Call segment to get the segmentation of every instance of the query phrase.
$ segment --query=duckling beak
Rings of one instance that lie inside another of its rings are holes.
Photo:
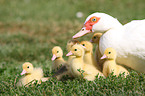
[[[105,54],[99,59],[103,59],[108,58]]]
[[[86,30],[86,27],[83,27],[79,32],[72,37],[73,39],[76,38],[80,37],[87,34],[93,32],[90,30]]]
[[[90,42],[93,43],[93,40],[91,38]]]
[[[70,51],[66,56],[69,56],[74,54]]]
[[[86,47],[82,45],[81,45],[85,50],[86,48]]]
[[[53,56],[51,59],[53,62],[56,58],[56,55],[54,53]]]
[[[22,75],[27,73],[25,69],[24,68],[21,74]]]

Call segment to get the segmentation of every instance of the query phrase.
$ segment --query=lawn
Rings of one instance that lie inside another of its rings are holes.
[[[123,24],[131,21],[137,19],[145,19],[145,0],[0,0],[0,62],[0,95],[6,96],[11,95],[36,95],[34,96],[43,95],[116,95],[145,95],[145,74],[130,70],[131,75],[126,78],[119,77],[115,77],[111,75],[105,79],[103,78],[97,79],[93,82],[88,81],[77,78],[73,80],[66,77],[63,78],[69,80],[57,81],[56,79],[52,78],[45,82],[40,85],[36,85],[28,87],[16,87],[15,85],[21,77],[20,74],[22,70],[22,64],[25,62],[31,62],[35,67],[39,67],[43,68],[44,76],[48,76],[52,75],[50,66],[52,65],[51,58],[52,57],[51,50],[56,45],[60,46],[64,51],[64,55],[67,54],[66,47],[67,41],[71,39],[73,35],[79,31],[82,27],[86,17],[92,13],[97,12],[103,12],[111,15],[119,20]],[[84,13],[83,18],[76,18],[76,13],[80,11]],[[90,40],[92,34],[78,39],[79,40]],[[67,60],[66,55],[63,59]]]

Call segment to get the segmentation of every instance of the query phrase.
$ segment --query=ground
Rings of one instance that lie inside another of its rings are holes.
[[[132,20],[141,19],[145,19],[145,5],[144,7],[145,1],[143,0],[81,0],[34,0],[0,0],[0,82],[0,94],[4,96],[11,95],[145,95],[145,74],[130,70],[131,75],[126,78],[122,78],[120,75],[118,78],[111,75],[105,79],[103,78],[97,79],[93,82],[86,81],[79,78],[73,80],[66,77],[63,78],[69,80],[62,81],[58,81],[53,78],[46,82],[39,85],[35,85],[28,87],[17,87],[15,86],[18,81],[21,77],[20,74],[22,71],[22,64],[25,62],[31,62],[35,67],[39,67],[43,68],[44,76],[51,76],[51,56],[52,58],[51,50],[55,45],[61,46],[64,52],[64,56],[66,53],[67,55],[66,46],[67,41],[71,39],[73,35],[79,31],[82,27],[86,17],[92,13],[97,12],[103,12],[111,15],[119,20],[123,25]],[[79,39],[80,40],[89,40],[93,34],[89,34]],[[77,12],[81,12],[84,14],[82,18],[77,18],[76,15]],[[63,59],[67,60],[66,55]]]

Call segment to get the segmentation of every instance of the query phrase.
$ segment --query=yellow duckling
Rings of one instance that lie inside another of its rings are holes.
[[[35,81],[32,80],[38,80],[39,85],[41,82],[41,81],[44,82],[48,80],[50,78],[43,77],[43,70],[40,68],[33,68],[33,65],[31,63],[27,62],[22,65],[23,70],[21,74],[21,75],[25,75],[24,74],[26,75],[22,77],[17,84],[17,86],[22,86],[23,85],[24,86],[28,84],[29,85],[28,83],[32,81],[34,81],[32,83],[32,85]]]
[[[84,79],[86,79],[90,81],[96,80],[94,79],[97,77],[95,77],[98,73],[99,75],[97,76],[105,76],[103,74],[92,65],[84,63],[84,58],[83,57],[85,53],[83,46],[79,44],[75,44],[71,49],[71,51],[65,56],[74,56],[76,57],[72,58],[70,65],[70,71],[74,77],[80,77],[81,75],[81,73],[77,70],[81,69],[79,70],[84,70],[84,73],[82,73],[84,77]]]
[[[52,50],[52,52],[53,56],[51,60],[54,61],[52,66],[52,70],[56,71],[60,68],[61,64],[62,66],[67,62],[63,59],[62,55],[63,57],[63,52],[61,48],[59,46],[55,46]]]
[[[86,48],[84,48],[85,52],[84,57],[84,62],[91,65],[95,66],[99,71],[100,69],[99,70],[100,67],[96,65],[98,65],[94,58],[93,51],[93,46],[91,42],[87,41],[82,41],[80,44]]]
[[[99,42],[100,38],[102,35],[102,33],[95,33],[90,41],[91,42],[96,44],[97,45],[95,51],[95,59],[99,68],[97,69],[100,69],[101,72],[103,70],[103,66],[104,60],[102,60],[100,59],[102,55],[101,54],[99,48]]]
[[[53,66],[52,64],[52,69],[55,70],[56,73],[51,77],[56,77],[57,80],[61,80],[64,75],[69,75],[71,78],[72,76],[69,70],[69,64],[64,60],[62,56],[63,56],[63,52],[61,48],[59,46],[55,46],[52,50],[53,55],[52,60],[53,62],[54,60]]]
[[[103,74],[107,77],[110,73],[114,72],[114,75],[119,76],[119,74],[123,73],[124,71],[125,73],[125,78],[127,74],[128,76],[129,74],[129,72],[123,67],[119,65],[117,65],[115,59],[116,61],[116,55],[117,57],[116,51],[112,48],[107,48],[104,53],[104,54],[101,58],[101,59],[105,59],[105,61],[103,67]]]
[[[78,40],[74,39],[69,41],[68,40],[66,48],[69,53],[70,51],[72,46],[76,44],[77,42],[79,45],[80,42]],[[68,65],[70,63],[73,57],[76,57],[74,56],[69,56],[68,61]]]
[[[69,77],[73,77],[69,69],[70,69],[69,66],[70,68],[69,62],[70,64],[70,60],[75,56],[69,56],[68,60],[63,66],[59,68],[60,69],[56,71],[56,73],[51,77],[55,77],[58,79],[56,80],[61,80],[64,75],[68,75]],[[79,43],[79,41],[75,39],[68,41],[67,44],[66,48],[68,51],[69,52],[71,48],[74,44]]]
[[[73,39],[69,41],[68,40],[66,48],[68,52],[71,50],[72,46],[76,44],[76,43],[79,44],[81,42],[77,41],[79,40]]]

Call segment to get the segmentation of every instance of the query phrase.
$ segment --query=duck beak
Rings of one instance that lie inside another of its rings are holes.
[[[23,69],[23,72],[22,70],[21,75],[26,74],[27,73],[25,69]]]
[[[85,50],[86,48],[86,47],[82,45],[81,45]]]
[[[90,42],[93,43],[93,40],[91,38]]]
[[[86,27],[83,27],[79,32],[72,37],[74,39],[82,36],[92,32],[91,30],[86,30]]]
[[[108,57],[104,54],[100,59],[104,59]]]
[[[66,56],[69,56],[74,54],[70,51]]]
[[[53,56],[51,59],[53,62],[56,58],[56,55],[54,53]]]

